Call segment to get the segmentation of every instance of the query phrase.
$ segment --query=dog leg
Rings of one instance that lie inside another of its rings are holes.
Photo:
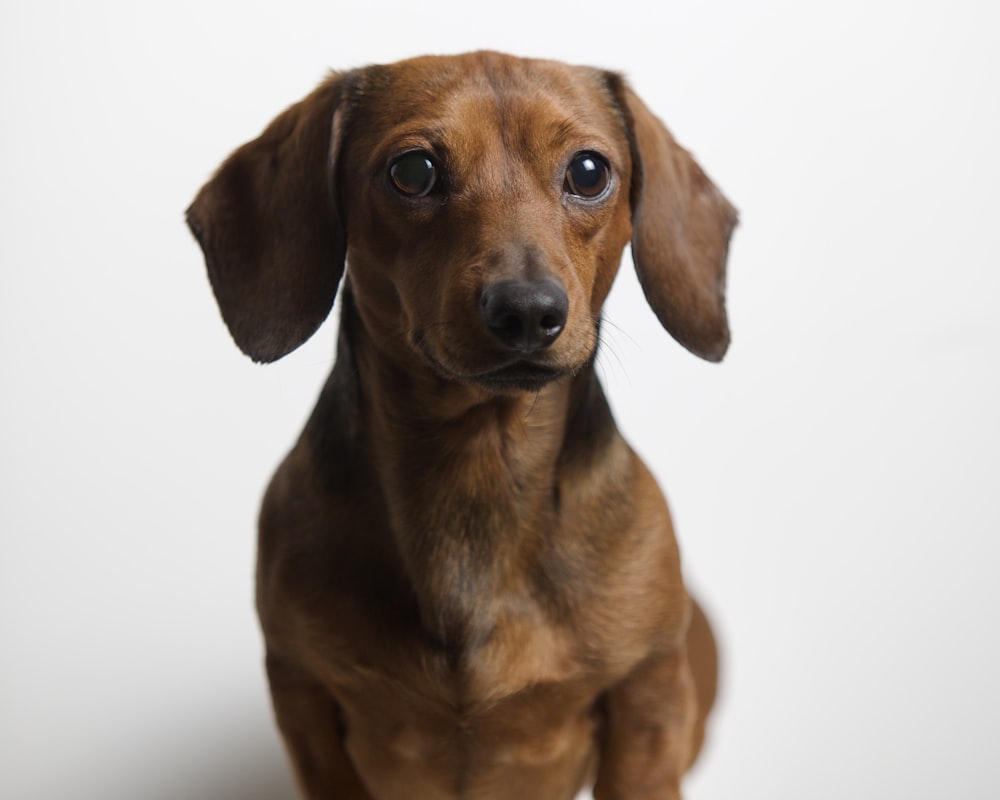
[[[709,620],[697,602],[692,601],[692,616],[687,635],[688,660],[694,681],[697,700],[697,716],[693,733],[690,760],[692,764],[699,755],[704,740],[707,718],[715,703],[719,678],[719,659],[717,645]]]
[[[363,785],[343,748],[341,725],[337,704],[325,689],[297,670],[268,653],[267,660],[267,672],[277,721],[293,764],[301,796],[310,800],[373,800]]]
[[[692,758],[692,738],[696,724],[697,706],[695,686],[689,666],[686,645],[669,654],[652,656],[620,684],[612,689],[606,699],[606,726],[594,796],[596,800],[680,800],[680,781]]]

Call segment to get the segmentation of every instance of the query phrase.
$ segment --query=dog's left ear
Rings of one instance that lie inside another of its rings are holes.
[[[720,361],[731,342],[725,303],[726,264],[730,237],[737,223],[737,212],[689,154],[677,144],[664,125],[620,78],[614,76],[611,84],[627,121],[633,165],[631,196],[633,229],[632,250],[634,263],[645,296],[663,326],[687,349],[708,361]]]
[[[187,211],[188,224],[203,250],[211,282],[222,316],[239,348],[257,362],[273,362],[305,342],[330,312],[344,267],[346,237],[333,179],[338,142],[343,125],[342,98],[346,93],[344,76],[334,74],[311,94],[275,118],[260,136],[234,152],[199,193]]]

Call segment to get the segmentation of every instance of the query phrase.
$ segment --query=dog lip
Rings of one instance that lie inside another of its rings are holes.
[[[508,392],[513,390],[538,391],[547,384],[566,376],[575,370],[542,364],[531,360],[517,359],[481,372],[470,372],[460,371],[445,365],[436,355],[428,344],[421,330],[412,339],[413,343],[436,373],[446,379],[475,384],[488,389]]]
[[[547,384],[563,377],[567,374],[566,370],[525,361],[517,361],[503,367],[469,376],[468,379],[487,388],[508,389],[519,389],[527,391],[538,391]]]

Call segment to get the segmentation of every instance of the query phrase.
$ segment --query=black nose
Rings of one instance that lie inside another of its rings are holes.
[[[550,278],[540,280],[512,279],[498,281],[489,285],[483,290],[480,300],[482,314],[487,326],[494,336],[511,349],[529,354],[550,346],[562,332],[566,322],[568,311],[568,300],[565,290],[558,282]]]

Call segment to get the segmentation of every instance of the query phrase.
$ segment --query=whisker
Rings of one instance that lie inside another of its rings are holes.
[[[622,376],[627,384],[631,384],[630,375],[617,349],[619,343],[615,340],[620,336],[627,338],[632,345],[638,347],[638,342],[622,327],[606,317],[602,318],[602,333],[606,332],[608,336],[602,336],[601,344],[597,353],[596,366],[600,368],[602,377],[604,377],[606,382],[610,382],[612,372],[616,372],[615,377]],[[613,370],[609,368],[607,357],[611,357],[618,370]]]

